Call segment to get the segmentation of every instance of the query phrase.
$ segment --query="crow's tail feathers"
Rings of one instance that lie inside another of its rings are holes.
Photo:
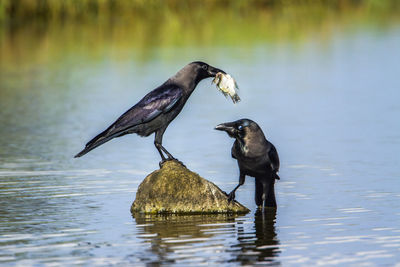
[[[108,135],[109,131],[109,129],[107,129],[95,137],[90,141],[88,142],[83,150],[74,156],[74,158],[80,157],[84,155],[92,150],[110,140],[115,137],[115,135],[111,135],[111,136]]]

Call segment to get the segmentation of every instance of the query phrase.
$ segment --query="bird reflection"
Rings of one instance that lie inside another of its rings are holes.
[[[149,215],[137,214],[133,216],[136,222],[137,238],[142,239],[142,244],[149,248],[142,252],[135,251],[132,258],[140,258],[142,262],[149,264],[165,264],[191,262],[214,264],[232,262],[238,262],[242,264],[280,264],[274,260],[279,252],[278,247],[279,243],[275,229],[276,209],[272,208],[264,211],[258,211],[253,215],[242,216],[232,215]]]
[[[240,253],[237,253],[236,261],[240,262],[243,264],[262,263],[269,264],[279,264],[274,259],[279,253],[279,247],[278,249],[279,241],[275,230],[276,208],[268,208],[263,211],[259,209],[254,213],[254,223],[253,227],[249,229],[245,229],[244,226],[238,228],[238,244],[233,247],[240,248]]]

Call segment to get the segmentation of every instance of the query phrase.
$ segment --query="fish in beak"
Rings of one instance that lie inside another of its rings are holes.
[[[216,84],[217,89],[218,89],[223,93],[225,97],[229,96],[232,100],[234,104],[240,101],[241,100],[237,93],[238,87],[237,83],[236,83],[235,79],[228,74],[220,72],[218,72],[212,82]]]
[[[219,73],[227,74],[226,73],[226,72],[220,69],[210,66],[209,66],[208,70],[208,74],[212,77],[214,77]]]

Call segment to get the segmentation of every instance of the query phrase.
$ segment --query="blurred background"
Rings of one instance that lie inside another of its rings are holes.
[[[180,264],[184,265],[215,264],[230,266],[251,264],[272,265],[398,265],[400,252],[400,182],[400,103],[400,1],[396,0],[202,0],[129,0],[0,0],[0,265],[113,265]],[[276,183],[278,210],[259,215],[254,204],[254,179],[249,177],[236,194],[237,200],[252,210],[247,216],[131,216],[129,209],[138,186],[147,174],[158,168],[159,156],[153,144],[153,137],[124,136],[99,147],[78,160],[72,158],[91,138],[104,129],[148,92],[162,83],[188,63],[197,60],[202,60],[231,74],[238,82],[242,101],[235,106],[211,85],[211,79],[201,82],[180,114],[165,133],[163,145],[191,169],[229,192],[238,182],[237,164],[229,155],[233,140],[212,128],[219,123],[247,117],[259,123],[269,140],[277,147],[281,160],[281,180]]]
[[[187,1],[171,0],[166,1],[156,0],[145,1],[137,0],[126,1],[110,0],[72,0],[68,1],[50,0],[1,0],[0,7],[1,64],[3,68],[21,67],[28,68],[39,63],[48,65],[72,61],[78,57],[84,57],[85,61],[100,61],[106,59],[118,61],[129,58],[142,63],[152,60],[174,61],[185,55],[172,53],[167,49],[180,48],[184,49],[206,47],[243,48],[240,54],[234,53],[229,56],[246,58],[256,56],[250,48],[267,44],[288,43],[300,46],[311,39],[326,45],[332,42],[337,32],[353,33],[357,31],[367,29],[376,33],[389,30],[399,21],[398,13],[400,4],[397,0],[339,0],[331,1],[317,0],[313,1],[299,0],[269,0],[231,1],[209,0],[202,1],[192,0]],[[199,57],[211,57],[203,53]]]

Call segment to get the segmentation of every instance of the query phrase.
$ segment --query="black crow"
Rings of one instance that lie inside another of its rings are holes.
[[[162,145],[162,138],[165,131],[170,123],[180,112],[191,94],[201,80],[211,77],[215,77],[217,73],[221,72],[225,74],[225,72],[217,68],[211,66],[203,62],[196,61],[187,65],[170,78],[160,86],[147,94],[135,105],[119,117],[116,121],[86,144],[85,148],[74,157],[80,157],[99,146],[114,138],[129,134],[135,133],[141,136],[148,136],[155,132],[155,137],[154,144],[160,154],[162,160],[159,165],[168,160],[175,159]],[[163,152],[167,155],[166,159]]]
[[[280,165],[277,151],[272,143],[266,140],[263,132],[256,122],[248,119],[243,119],[232,122],[222,123],[215,127],[216,130],[226,131],[229,136],[236,139],[231,150],[231,156],[237,160],[240,172],[239,183],[229,194],[229,201],[235,200],[235,192],[240,186],[244,184],[246,175],[255,177],[255,201],[258,206],[276,207],[276,202],[274,189],[275,179],[280,179],[277,173]]]

